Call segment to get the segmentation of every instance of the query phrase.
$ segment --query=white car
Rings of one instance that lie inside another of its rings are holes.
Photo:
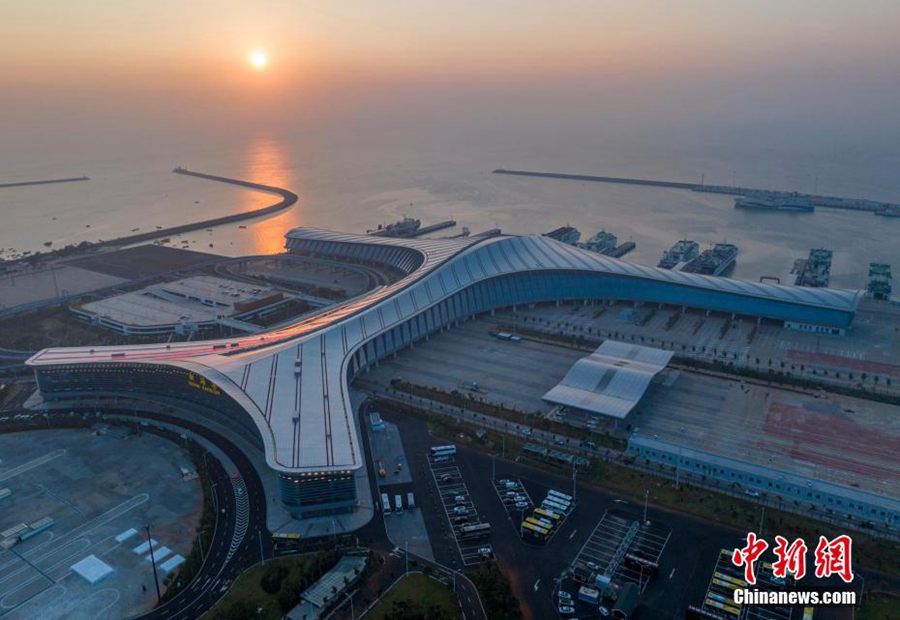
[[[492,549],[490,546],[486,546],[478,549],[478,553],[485,556],[490,556],[492,553]]]
[[[558,593],[558,598],[570,601],[572,600],[572,596],[573,595],[568,592],[560,590]]]
[[[562,605],[558,607],[558,612],[561,614],[573,614],[576,612],[575,611],[574,607],[567,605]]]
[[[528,502],[518,501],[514,504],[517,509],[527,509],[529,506]]]
[[[608,617],[610,616],[610,612],[608,608],[604,606],[599,606],[598,611],[599,615],[603,617]]]
[[[587,563],[586,561],[586,566],[591,570],[595,571],[599,570],[600,567],[596,563],[589,561]]]

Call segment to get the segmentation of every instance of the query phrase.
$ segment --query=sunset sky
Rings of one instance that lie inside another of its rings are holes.
[[[758,115],[780,114],[789,109],[802,116],[804,105],[822,106],[831,113],[857,109],[868,119],[889,115],[900,90],[900,3],[893,1],[703,1],[497,0],[487,2],[419,0],[338,1],[332,2],[205,0],[159,0],[151,2],[36,0],[0,3],[0,112],[22,122],[39,122],[48,111],[80,117],[92,114],[142,114],[159,119],[215,108],[203,118],[300,120],[356,102],[388,109],[400,102],[466,107],[516,104],[517,112],[539,114],[562,107],[578,118],[591,113],[657,114],[659,106],[688,111],[700,108],[714,115],[721,106],[749,106]],[[247,59],[254,50],[264,51],[270,64],[257,71]]]

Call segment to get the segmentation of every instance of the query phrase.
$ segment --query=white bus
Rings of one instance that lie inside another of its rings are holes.
[[[541,508],[545,509],[558,514],[564,514],[568,512],[569,505],[564,505],[548,499],[546,499],[541,503]]]
[[[381,498],[382,508],[384,513],[390,513],[391,511],[390,498],[386,493],[382,493]]]
[[[432,457],[445,456],[452,456],[456,454],[457,450],[456,446],[451,444],[452,445],[434,446],[430,448],[430,453]]]
[[[573,501],[573,497],[564,493],[552,489],[547,492],[548,497],[555,497],[560,499],[567,503],[571,503]]]
[[[394,500],[394,508],[396,512],[400,512],[403,510],[402,501],[402,496],[400,495],[395,495]]]

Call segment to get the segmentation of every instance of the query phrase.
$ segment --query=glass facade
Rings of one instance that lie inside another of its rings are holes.
[[[356,504],[356,490],[353,470],[338,472],[315,472],[293,475],[279,474],[279,485],[282,502],[295,518],[318,516],[352,511]]]

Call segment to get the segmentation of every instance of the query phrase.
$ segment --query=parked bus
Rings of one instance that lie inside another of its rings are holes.
[[[524,521],[521,525],[521,532],[523,537],[530,536],[542,541],[546,541],[549,537],[550,531],[538,525]]]
[[[552,489],[548,491],[547,495],[551,497],[556,497],[563,500],[567,503],[571,503],[573,501],[573,497],[564,493]]]
[[[551,502],[567,508],[573,503],[569,500],[555,496],[549,495],[543,499],[546,501]]]
[[[746,588],[748,584],[744,580],[729,576],[717,571],[714,573],[714,577],[716,577],[727,582],[733,583],[735,585],[739,587]]]
[[[462,540],[466,540],[482,538],[490,535],[491,527],[489,523],[477,523],[479,524],[463,525],[459,531],[459,538]]]
[[[401,512],[403,509],[402,500],[402,496],[398,494],[399,495],[395,495],[394,500],[394,508],[396,512]]]
[[[541,508],[553,512],[560,514],[564,514],[568,511],[568,507],[553,501],[547,500],[545,499],[541,504]]]
[[[381,498],[382,508],[384,513],[390,513],[391,509],[390,498],[386,493],[382,493]]]
[[[412,492],[408,492],[407,495],[407,509],[410,510],[414,510],[415,508],[414,494]]]
[[[543,518],[533,517],[542,527],[544,527],[548,529],[552,529],[553,527],[553,523],[549,520]]]
[[[560,515],[552,511],[541,508],[537,508],[534,510],[534,514],[557,523],[560,521],[561,517]]]
[[[430,447],[430,453],[432,457],[441,456],[450,456],[455,455],[457,450],[455,445],[451,445],[435,446]]]
[[[536,526],[546,530],[549,532],[552,528],[552,524],[546,521],[542,521],[530,516],[525,519],[523,523],[529,523]]]

